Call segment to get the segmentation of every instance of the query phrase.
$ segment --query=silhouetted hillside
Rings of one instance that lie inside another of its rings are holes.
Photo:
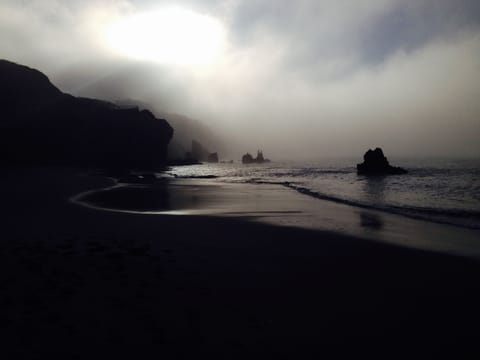
[[[231,149],[234,139],[229,138],[228,141],[223,136],[219,134],[219,129],[210,127],[203,121],[195,118],[191,118],[185,115],[174,113],[164,111],[156,105],[151,103],[143,102],[137,99],[123,99],[114,102],[121,106],[131,106],[135,104],[143,108],[151,109],[155,115],[163,118],[167,118],[169,123],[175,130],[173,137],[169,144],[168,151],[168,159],[173,160],[183,159],[186,153],[191,151],[192,140],[199,142],[205,147],[206,155],[197,160],[207,160],[208,152],[218,152],[222,158],[231,156]]]
[[[229,143],[226,142],[224,137],[219,134],[217,128],[211,127],[199,120],[190,118],[184,115],[157,111],[156,114],[167,117],[175,129],[175,133],[169,146],[169,158],[174,159],[182,158],[185,154],[187,152],[191,150],[192,140],[199,142],[207,153],[204,157],[198,158],[201,160],[207,160],[208,152],[218,152],[222,158],[229,156],[230,150]]]
[[[78,98],[63,93],[53,85],[45,75],[36,70],[0,59],[0,160],[2,164],[19,165],[48,165],[71,166],[117,169],[156,169],[162,167],[166,160],[168,144],[173,134],[173,128],[164,120],[158,119],[148,110],[139,110],[138,107],[122,108],[108,102],[84,98]]]

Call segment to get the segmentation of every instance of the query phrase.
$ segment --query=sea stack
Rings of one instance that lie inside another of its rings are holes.
[[[364,155],[364,162],[360,164],[357,164],[357,174],[362,175],[372,176],[385,175],[391,175],[406,174],[407,172],[406,170],[400,167],[395,167],[390,165],[387,159],[384,155],[382,149],[378,147],[374,150],[369,149]]]
[[[265,159],[261,150],[258,150],[257,152],[257,156],[255,159],[250,153],[246,153],[242,158],[242,162],[243,164],[260,163],[270,162],[270,159]]]
[[[207,162],[212,163],[218,163],[219,161],[218,153],[216,152],[212,153],[211,153],[208,155]]]

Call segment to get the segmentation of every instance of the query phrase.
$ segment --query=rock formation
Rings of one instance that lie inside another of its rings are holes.
[[[247,153],[246,154],[242,156],[242,163],[247,164],[254,163],[256,162],[254,158],[253,158],[251,154]]]
[[[390,165],[381,148],[377,148],[374,150],[369,149],[364,155],[364,162],[360,164],[357,164],[357,174],[362,175],[381,175],[404,174],[408,172],[404,169],[399,167],[394,167]]]
[[[257,156],[255,159],[251,154],[247,153],[242,156],[242,163],[246,164],[255,163],[261,163],[270,162],[270,160],[263,157],[263,152],[260,150],[258,150],[257,152]]]
[[[198,161],[203,161],[207,160],[209,153],[208,151],[200,142],[196,140],[192,140],[191,150],[192,158],[196,159]]]
[[[174,131],[165,120],[157,119],[151,112],[133,107],[129,108],[119,107],[111,103],[93,99],[79,98],[63,93],[53,85],[45,75],[36,70],[4,60],[0,60],[0,164],[5,165],[46,165],[76,167],[101,168],[116,170],[138,169],[147,170],[159,169],[164,165],[167,153],[167,147]]]
[[[178,166],[199,164],[203,161],[212,162],[218,162],[218,153],[209,153],[207,149],[197,140],[191,140],[191,151],[186,151],[183,158],[175,159],[170,159],[167,163],[171,166]],[[209,161],[215,158],[210,159],[210,156],[213,156],[213,154],[217,154],[217,161]]]
[[[212,163],[218,163],[219,161],[218,153],[216,152],[209,154],[207,160],[207,162]]]

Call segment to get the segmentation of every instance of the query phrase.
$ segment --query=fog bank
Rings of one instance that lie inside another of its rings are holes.
[[[18,1],[2,0],[0,4],[0,57],[40,69],[62,90],[77,95],[115,100],[134,99],[151,105],[153,111],[164,113],[179,113],[203,122],[231,146],[229,156],[239,157],[241,153],[262,148],[270,158],[310,158],[330,156],[354,156],[373,146],[382,146],[389,156],[480,156],[480,2],[473,0],[429,0],[415,1],[389,0],[367,1],[241,1],[229,0],[169,1],[97,0],[88,2],[48,0]],[[145,51],[143,58],[126,48],[114,48],[108,35],[113,25],[123,28]],[[171,27],[156,28],[155,15],[173,18]],[[152,25],[130,27],[133,19],[151,19]],[[194,27],[185,32],[187,19]],[[219,44],[210,47],[214,37]]]

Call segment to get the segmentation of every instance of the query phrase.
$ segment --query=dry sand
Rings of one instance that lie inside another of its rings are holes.
[[[475,260],[390,245],[332,232],[277,226],[249,221],[247,217],[153,215],[93,210],[68,201],[75,194],[112,184],[109,179],[79,175],[72,171],[37,170],[4,171],[0,182],[2,199],[2,235],[0,243],[0,294],[2,334],[1,358],[43,358],[57,355],[67,359],[78,358],[199,358],[204,355],[224,359],[267,358],[316,359],[323,355],[379,355],[385,358],[427,357],[451,354],[460,359],[465,355],[478,356],[480,308],[479,279],[480,263]]]

